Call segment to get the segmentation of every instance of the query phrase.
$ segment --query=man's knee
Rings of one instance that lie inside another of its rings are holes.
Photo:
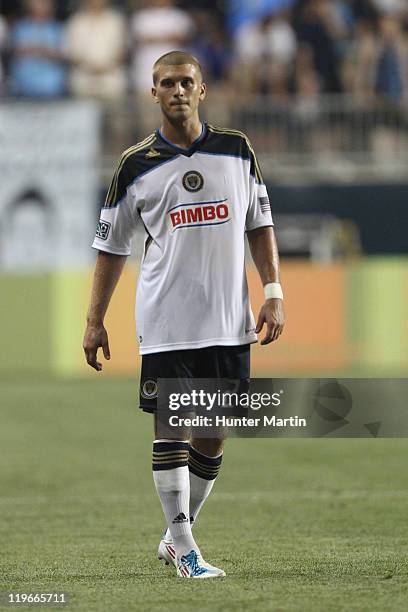
[[[225,438],[196,438],[192,437],[191,444],[195,449],[201,453],[210,457],[216,457],[220,455],[223,451],[225,440]]]
[[[155,439],[160,439],[180,441],[185,441],[190,439],[191,431],[191,427],[176,427],[169,424],[168,420],[164,419],[160,419],[156,413],[154,419],[154,427]]]

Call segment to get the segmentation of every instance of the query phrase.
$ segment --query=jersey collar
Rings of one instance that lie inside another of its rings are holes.
[[[191,156],[197,149],[206,136],[207,134],[207,126],[205,122],[202,122],[202,130],[200,136],[187,148],[181,147],[173,143],[164,136],[159,129],[156,130],[156,134],[160,140],[166,144],[179,154],[187,156]]]

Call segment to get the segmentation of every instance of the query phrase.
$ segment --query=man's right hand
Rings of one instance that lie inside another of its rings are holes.
[[[83,347],[87,363],[97,371],[101,371],[103,367],[101,363],[97,361],[97,352],[100,347],[102,348],[105,359],[110,360],[110,352],[107,332],[103,324],[94,324],[88,323],[85,333],[83,343]]]

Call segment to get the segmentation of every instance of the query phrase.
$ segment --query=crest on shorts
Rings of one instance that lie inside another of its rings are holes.
[[[196,192],[202,189],[204,184],[204,180],[202,176],[199,172],[195,171],[189,171],[184,174],[182,181],[184,187],[187,191],[192,192]]]
[[[150,379],[149,379],[144,382],[142,386],[141,393],[142,397],[146,399],[153,399],[157,398],[157,393],[158,389],[156,380]]]

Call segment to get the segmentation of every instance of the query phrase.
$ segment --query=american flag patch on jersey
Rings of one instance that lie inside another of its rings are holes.
[[[262,197],[259,197],[261,212],[264,213],[270,212],[270,205],[269,198],[266,196]]]

